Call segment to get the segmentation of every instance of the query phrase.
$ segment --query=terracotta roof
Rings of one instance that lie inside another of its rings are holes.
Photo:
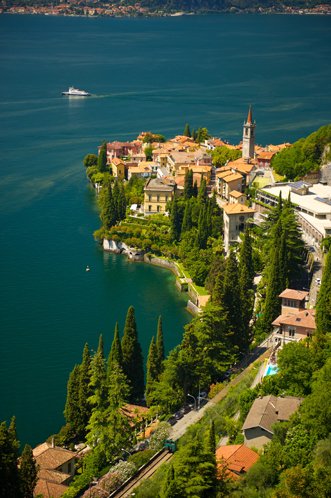
[[[67,479],[71,478],[71,475],[59,471],[47,469],[40,469],[38,473],[38,478],[41,479],[60,484],[63,484]]]
[[[39,447],[35,448],[33,452],[36,462],[41,468],[53,470],[57,469],[57,468],[76,457],[76,453],[62,448],[57,446],[53,447],[49,444],[47,448],[42,445],[44,447],[44,451],[39,452]]]
[[[234,190],[233,190],[229,193],[229,197],[230,196],[237,198],[242,197],[240,196],[245,196],[245,194],[241,192]]]
[[[255,211],[254,209],[249,207],[242,204],[236,203],[237,204],[232,203],[234,204],[225,204],[223,207],[225,213],[230,214],[238,214],[242,213],[251,214],[255,213]]]
[[[215,169],[216,173],[221,172],[229,171],[231,170],[231,166],[227,166],[227,165],[216,169],[216,171]]]
[[[43,479],[39,479],[36,486],[34,490],[34,496],[43,496],[43,498],[58,498],[62,497],[65,492],[66,492],[68,488],[69,487],[64,485],[52,482],[47,481]]]
[[[115,165],[116,166],[120,164],[124,164],[124,161],[116,157],[111,160],[111,164]]]
[[[242,179],[244,177],[239,173],[233,173],[233,174],[226,176],[223,178],[224,182],[228,183],[233,181]]]
[[[290,416],[295,412],[303,399],[290,396],[282,398],[278,398],[272,395],[256,398],[247,416],[242,429],[244,430],[260,427],[273,435],[272,427],[277,421],[289,420]]]
[[[258,159],[262,159],[271,160],[274,155],[275,155],[276,151],[260,151],[258,155]]]
[[[304,299],[308,296],[309,292],[305,291],[290,289],[286,289],[278,296],[281,298],[286,298],[296,300],[300,300],[300,301]]]
[[[231,168],[229,168],[229,169],[221,171],[216,173],[217,178],[219,178],[224,179],[224,178],[233,174],[231,170]]]
[[[152,171],[152,167],[150,166],[142,166],[140,162],[138,165],[138,166],[133,167],[129,167],[128,169],[131,174],[147,173],[151,173]]]
[[[304,328],[311,330],[316,330],[315,313],[315,309],[311,309],[307,310],[304,310],[297,312],[285,314],[278,316],[271,325],[278,326],[283,325],[292,326],[296,326]]]
[[[230,445],[218,447],[216,451],[216,459],[219,466],[225,465],[227,469],[227,474],[234,479],[238,479],[240,474],[246,472],[259,460],[260,456],[255,452],[249,448],[242,444],[240,445]]]
[[[198,165],[194,166],[189,166],[189,169],[193,171],[194,172],[199,173],[197,172],[206,173],[211,172],[212,168],[212,166],[208,165]]]

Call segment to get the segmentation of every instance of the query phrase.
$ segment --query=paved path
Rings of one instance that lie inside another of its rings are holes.
[[[178,440],[185,432],[189,426],[199,421],[210,407],[216,404],[224,398],[228,393],[230,388],[235,386],[242,380],[246,373],[252,369],[257,360],[262,360],[270,356],[271,349],[267,347],[269,339],[268,337],[259,347],[250,354],[248,358],[243,361],[242,364],[249,362],[248,366],[222,389],[217,395],[210,400],[198,411],[192,411],[187,414],[172,427],[169,437],[174,440]]]

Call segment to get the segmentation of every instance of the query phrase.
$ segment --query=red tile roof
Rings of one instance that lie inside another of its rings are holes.
[[[300,300],[300,301],[304,299],[308,296],[309,292],[305,291],[290,289],[286,289],[278,296],[281,298],[286,298],[296,300]]]
[[[225,466],[227,470],[227,474],[234,479],[238,479],[240,475],[247,472],[258,460],[260,458],[258,454],[249,448],[242,444],[240,445],[232,445],[222,446],[216,449],[216,459],[219,467]]]

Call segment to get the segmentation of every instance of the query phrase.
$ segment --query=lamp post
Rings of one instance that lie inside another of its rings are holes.
[[[196,398],[194,396],[188,393],[187,392],[187,396],[191,397],[192,399],[193,397],[194,403],[194,409],[196,412],[196,405],[197,407]]]

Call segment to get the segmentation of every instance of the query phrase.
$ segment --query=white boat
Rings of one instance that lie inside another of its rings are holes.
[[[88,266],[86,266],[86,272],[89,272],[90,271],[90,267]]]
[[[91,94],[83,90],[78,89],[73,87],[69,87],[68,91],[66,91],[62,92],[62,95],[69,96],[81,96],[86,97],[91,95]]]

